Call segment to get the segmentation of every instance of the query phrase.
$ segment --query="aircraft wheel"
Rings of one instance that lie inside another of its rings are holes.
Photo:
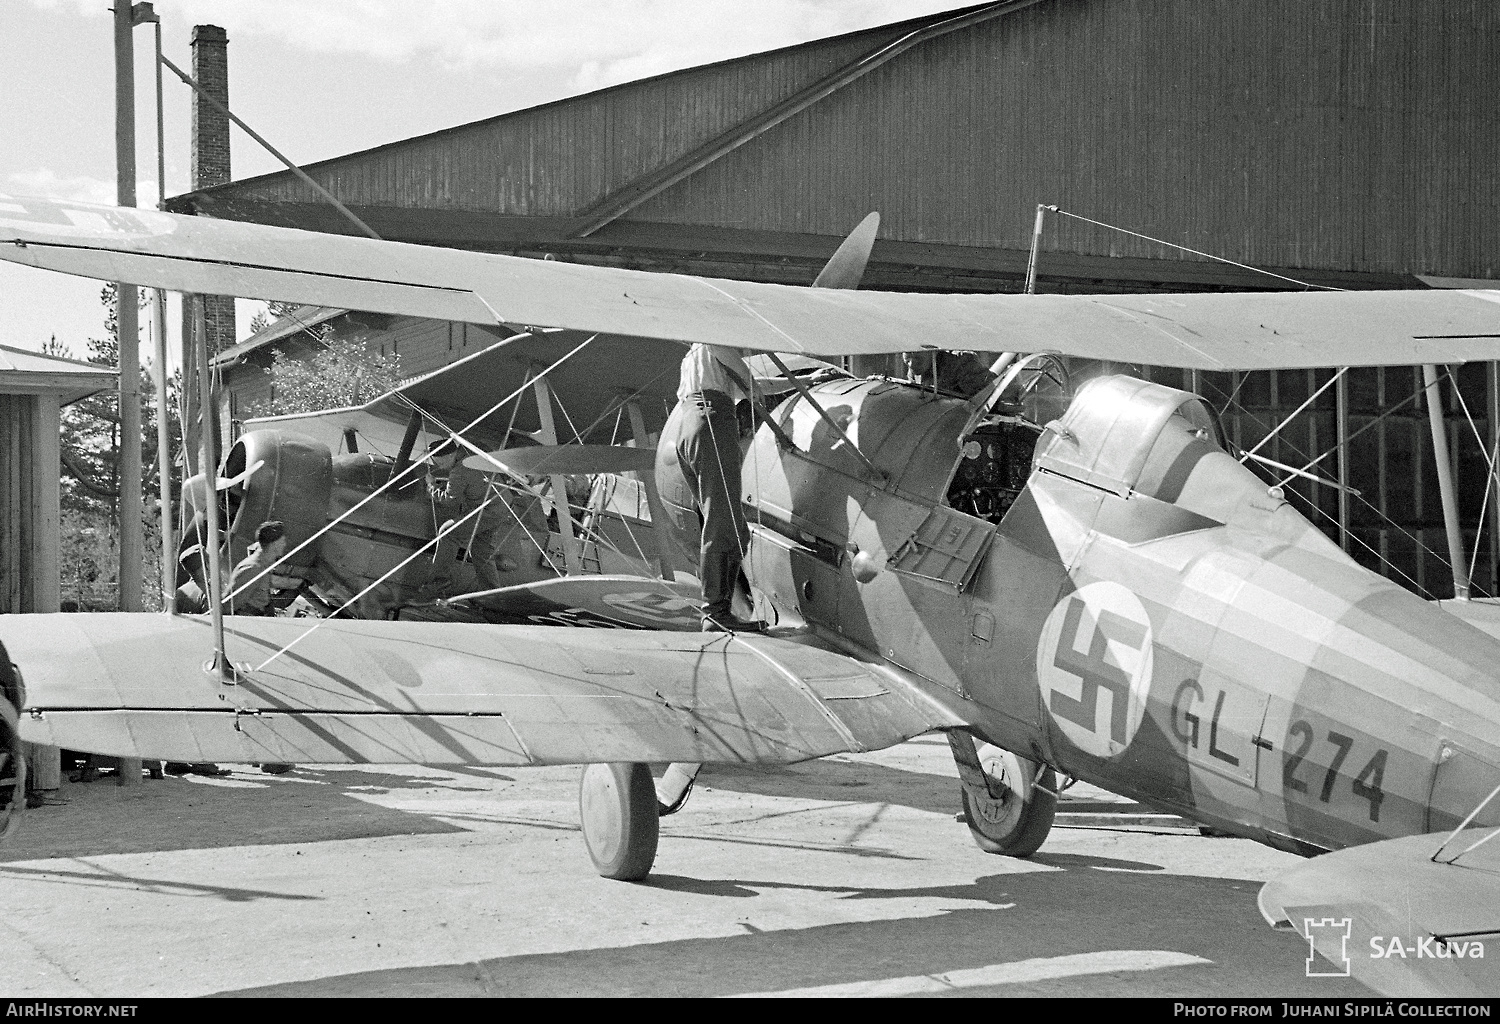
[[[985,791],[974,791],[966,786],[960,787],[966,822],[976,843],[985,852],[1025,858],[1036,852],[1048,837],[1056,811],[1056,776],[1051,766],[1041,766],[995,746],[976,743],[981,766],[987,775],[998,783],[1003,794],[997,799]]]
[[[642,763],[588,764],[583,773],[580,784],[580,815],[584,837],[591,858],[600,875],[607,878],[630,881],[642,879],[648,874],[654,861],[659,841],[659,810],[654,781],[647,764]]]

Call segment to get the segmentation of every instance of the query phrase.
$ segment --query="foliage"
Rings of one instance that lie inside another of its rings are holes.
[[[118,610],[119,535],[113,520],[93,513],[63,512],[60,525],[60,595],[63,607],[85,612]],[[153,509],[147,511],[144,523],[143,575],[143,611],[163,611],[160,583],[160,521]]]
[[[274,351],[272,365],[264,371],[271,376],[271,398],[247,411],[250,417],[292,414],[359,405],[390,391],[401,379],[399,355],[383,355],[372,350],[363,341],[324,337],[315,356],[306,360],[289,356],[280,349]]]
[[[118,392],[108,390],[62,408],[60,437],[65,467],[61,479],[60,568],[63,600],[85,610],[112,610],[117,609],[119,553],[118,501],[121,445]],[[144,366],[141,375],[142,411],[142,492],[144,533],[144,608],[160,610],[160,529],[155,386]],[[115,369],[118,363],[117,295],[113,283],[102,288],[101,299],[106,308],[105,337],[88,339],[86,361]],[[176,398],[180,382],[176,374],[168,380],[168,413],[174,463],[181,455]],[[46,354],[68,358],[77,358],[55,337],[42,347]]]
[[[85,483],[65,468],[61,482],[62,510],[114,520],[117,514],[119,479],[120,425],[118,392],[111,390],[96,394],[65,407],[61,412],[61,443],[66,463],[71,462],[89,482]],[[156,395],[151,376],[143,366],[141,377],[142,415],[142,492],[145,508],[155,509],[159,486],[157,456]],[[105,337],[88,339],[86,361],[113,368],[118,365],[118,328],[115,286],[107,283],[101,291],[101,301],[106,306]],[[168,379],[168,413],[174,463],[180,456],[180,432],[177,414],[178,374]],[[42,349],[47,354],[76,359],[66,346],[53,338]]]
[[[267,301],[264,309],[253,316],[250,322],[250,334],[258,333],[268,327],[276,321],[293,313],[300,307],[297,303],[274,301]]]

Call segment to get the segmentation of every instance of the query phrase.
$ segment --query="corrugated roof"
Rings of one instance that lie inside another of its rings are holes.
[[[117,372],[101,365],[0,345],[0,394],[56,394],[62,404],[68,404],[93,394],[116,386]]]

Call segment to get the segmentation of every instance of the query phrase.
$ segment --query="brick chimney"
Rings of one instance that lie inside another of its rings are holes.
[[[230,145],[230,120],[194,91],[192,102],[191,127],[191,186],[194,191],[230,182],[231,178]],[[223,28],[215,25],[196,25],[191,34],[192,65],[191,73],[196,81],[225,107],[229,108],[227,52],[227,34]],[[234,300],[228,297],[204,296],[209,352],[216,353],[235,343],[236,329]]]

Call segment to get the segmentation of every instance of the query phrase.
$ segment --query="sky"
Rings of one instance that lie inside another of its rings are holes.
[[[384,0],[158,0],[165,56],[189,69],[192,25],[219,24],[229,34],[230,108],[295,162],[313,162],[648,76],[969,5],[967,0]],[[110,0],[0,0],[0,194],[47,196],[110,203],[115,199],[113,24]],[[81,359],[88,338],[104,334],[99,283],[0,262],[0,345],[37,350],[54,335]],[[139,205],[153,206],[158,198],[152,28],[135,29]],[[166,195],[188,191],[188,88],[168,75],[164,84]],[[236,128],[231,141],[234,178],[281,170],[279,163]],[[241,335],[259,303],[241,303]],[[143,327],[142,351],[151,349]]]

